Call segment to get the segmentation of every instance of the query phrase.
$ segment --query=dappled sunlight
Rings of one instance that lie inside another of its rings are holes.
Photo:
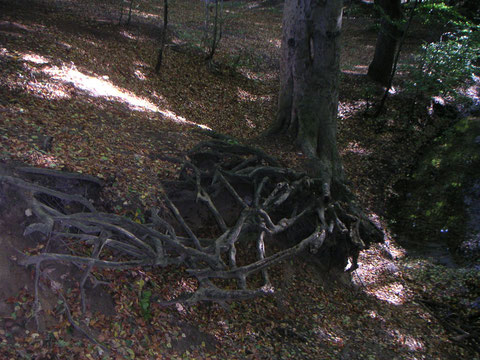
[[[145,81],[146,79],[146,78],[145,74],[141,71],[137,69],[134,73],[136,78],[142,81]]]
[[[244,90],[239,87],[237,87],[237,95],[239,100],[244,102],[263,101],[269,101],[272,99],[272,95],[260,96],[255,95],[248,92]]]
[[[461,91],[465,96],[471,98],[474,104],[480,104],[480,77],[475,75],[476,74],[472,74],[472,77],[473,85],[467,87],[467,89]]]
[[[133,64],[136,66],[142,67],[146,67],[150,66],[145,62],[141,61],[135,61]]]
[[[163,95],[159,94],[154,90],[151,92],[151,96],[155,99],[161,102],[165,101],[165,97]]]
[[[29,160],[29,162],[35,166],[42,167],[55,168],[60,166],[62,162],[60,161],[54,156],[50,154],[46,154],[42,152],[34,150],[30,150],[25,154],[27,159]]]
[[[315,335],[318,341],[323,342],[325,342],[336,347],[340,347],[344,346],[344,339],[336,334],[335,332],[329,329],[322,326],[317,326],[319,327],[313,328],[313,332]]]
[[[376,298],[380,300],[385,301],[393,305],[401,305],[405,303],[408,298],[404,286],[398,282],[394,282],[373,290],[372,293]]]
[[[70,50],[72,49],[72,45],[69,44],[65,42],[60,41],[56,43],[58,44],[56,45],[60,45],[65,48],[65,49]]]
[[[27,83],[25,88],[31,93],[43,98],[51,100],[68,99],[72,98],[70,94],[66,92],[65,86],[60,85],[56,83],[45,82],[34,80]]]
[[[100,45],[96,42],[91,40],[85,39],[84,40],[85,42],[95,47],[99,47]]]
[[[139,11],[132,11],[132,14],[145,19],[152,20],[158,20],[160,19],[160,15],[147,12]]]
[[[48,59],[40,55],[36,54],[23,54],[22,56],[22,60],[33,63],[38,64],[46,64],[50,62]]]
[[[36,29],[35,29],[31,26],[25,25],[17,22],[1,21],[0,22],[0,32],[5,32],[18,31],[18,30],[30,32],[36,31],[40,28],[44,28],[44,26],[42,25],[35,25]]]
[[[147,99],[139,97],[130,91],[118,87],[108,80],[108,76],[98,77],[87,75],[81,72],[73,65],[67,66],[65,65],[61,67],[54,66],[43,69],[43,72],[48,75],[53,79],[69,83],[92,96],[105,98],[109,100],[118,101],[127,105],[131,110],[140,111],[147,111],[160,114],[175,122],[193,125],[209,129],[206,126],[189,121],[169,110],[161,109]]]
[[[250,80],[261,81],[266,81],[277,80],[278,78],[278,73],[276,72],[263,73],[259,73],[250,69],[245,67],[242,67],[238,69],[239,73],[243,75],[245,77]]]
[[[425,346],[424,342],[416,337],[406,333],[401,330],[402,329],[389,329],[385,331],[393,340],[397,344],[408,349],[408,350],[413,352],[416,351],[425,351]],[[382,327],[386,326],[387,322],[385,318],[379,314],[374,310],[370,310],[367,314],[368,317],[381,323]]]
[[[111,101],[118,101],[128,106],[131,110],[157,113],[168,119],[177,123],[197,126],[210,131],[210,127],[190,121],[170,110],[161,108],[146,98],[140,97],[130,91],[115,85],[110,81],[108,76],[96,76],[88,75],[80,71],[74,64],[61,66],[49,65],[51,60],[44,56],[30,52],[20,53],[12,52],[5,48],[0,48],[0,56],[22,62],[24,67],[32,76],[27,76],[28,81],[21,80],[20,86],[30,93],[42,98],[51,100],[64,99],[70,99],[73,92],[77,89],[86,92],[89,96],[104,98]],[[143,71],[137,69],[134,73],[135,77],[144,82],[147,78]],[[164,102],[164,97],[158,94],[154,90],[153,97],[160,102]],[[50,79],[41,78],[47,75]],[[39,67],[39,65],[47,65],[43,67]]]
[[[397,306],[405,304],[411,300],[413,295],[411,289],[407,287],[401,276],[401,269],[396,260],[406,256],[405,250],[392,241],[391,236],[386,229],[385,234],[384,243],[380,244],[375,244],[360,253],[358,261],[359,268],[354,271],[352,279],[353,283],[362,288],[365,293],[391,305]],[[380,218],[376,213],[371,213],[367,215],[371,221],[380,227]],[[370,314],[372,318],[376,317],[371,314]]]
[[[357,155],[366,156],[371,155],[372,153],[372,151],[364,148],[360,146],[361,145],[356,142],[350,142],[346,148],[342,151],[342,155],[344,155],[346,153],[353,153]]]
[[[273,44],[276,48],[280,49],[281,47],[281,40],[279,39],[271,39],[270,38],[269,43]]]
[[[21,67],[33,76],[24,77],[20,72],[15,75],[15,79],[11,78],[9,82],[11,86],[19,87],[31,94],[48,100],[67,99],[71,97],[65,86],[56,82],[45,81],[38,76],[41,72],[38,65],[44,65],[49,63],[51,61],[46,57],[32,53],[24,53],[12,52],[4,48],[0,48],[0,56],[14,60],[22,63]]]
[[[127,31],[121,31],[118,33],[124,37],[131,40],[137,40],[137,37],[131,33]]]
[[[344,118],[352,116],[356,114],[360,111],[365,110],[367,103],[365,100],[357,100],[359,101],[339,102],[338,107],[338,117],[340,118]]]
[[[256,128],[257,127],[255,123],[250,119],[249,118],[246,114],[245,116],[245,121],[248,127],[252,128]]]
[[[342,72],[346,74],[353,75],[363,75],[367,74],[368,70],[368,66],[366,65],[356,65],[352,68],[348,69],[343,69]]]
[[[198,287],[198,283],[194,278],[189,278],[181,277],[180,279],[173,283],[169,286],[169,290],[167,294],[163,294],[166,301],[170,301],[178,297],[183,294],[187,294],[192,293],[196,291]],[[179,312],[183,312],[185,308],[178,303],[177,309]]]
[[[425,347],[425,346],[424,342],[413,336],[404,333],[397,329],[392,330],[388,331],[389,335],[392,336],[392,337],[397,344],[408,349],[410,351],[423,351]]]

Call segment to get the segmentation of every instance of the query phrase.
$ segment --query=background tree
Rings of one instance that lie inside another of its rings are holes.
[[[388,84],[394,62],[396,51],[403,33],[401,22],[403,15],[401,7],[401,0],[378,0],[376,2],[380,9],[381,17],[381,25],[376,44],[374,58],[368,69],[368,76],[374,80],[379,82],[384,85]]]
[[[203,41],[206,52],[206,61],[210,66],[221,39],[223,34],[224,15],[223,8],[223,0],[205,0],[205,18],[204,37]],[[210,12],[214,12],[213,19],[210,19]]]
[[[128,25],[130,24],[134,0],[130,0],[128,13],[128,17],[126,23],[126,25]],[[119,25],[121,24],[123,16],[124,6],[125,1],[122,0],[121,4],[121,8],[119,21]]]
[[[164,0],[163,15],[163,27],[161,36],[160,40],[160,44],[158,52],[157,61],[155,68],[155,72],[158,74],[162,65],[164,48],[165,48],[166,38],[168,23],[168,0]]]
[[[336,122],[338,101],[340,37],[342,18],[342,0],[328,0],[320,2],[309,0],[286,0],[284,9],[280,83],[281,87],[279,97],[277,118],[271,133],[286,133],[292,135],[307,156],[316,158],[315,164],[319,166],[318,172],[328,186],[333,181],[342,181],[344,176],[336,142],[337,127]]]

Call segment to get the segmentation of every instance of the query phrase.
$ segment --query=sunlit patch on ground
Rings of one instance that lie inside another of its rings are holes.
[[[75,65],[65,66],[60,67],[54,66],[43,69],[43,72],[48,75],[53,79],[73,84],[77,88],[88,93],[90,95],[96,97],[103,97],[109,100],[118,101],[129,106],[131,110],[142,111],[146,111],[158,113],[175,122],[189,124],[209,129],[208,127],[189,121],[169,110],[160,109],[159,107],[148,100],[140,97],[129,91],[118,87],[108,80],[108,77],[98,77],[87,75],[78,70]]]
[[[10,35],[13,33],[10,33],[9,30],[13,30],[18,31],[18,30],[31,32],[39,29],[45,27],[37,24],[34,29],[34,27],[19,23],[18,22],[0,21],[0,31],[2,31],[9,32]]]
[[[256,128],[256,124],[251,120],[250,120],[248,116],[245,116],[245,120],[247,124],[250,128]]]
[[[397,282],[396,283],[392,283],[373,290],[372,294],[380,300],[382,300],[394,305],[400,305],[404,303],[408,298],[406,295],[405,290],[403,285]]]
[[[238,88],[237,95],[239,100],[245,102],[252,101],[250,102],[256,101],[260,101],[265,102],[273,100],[271,95],[263,96],[258,96],[250,93],[240,88]]]
[[[281,40],[279,39],[273,39],[269,40],[269,43],[273,44],[276,48],[281,48]]]
[[[29,157],[31,162],[36,166],[43,167],[48,167],[53,168],[57,167],[59,163],[58,160],[54,156],[41,153],[42,152],[32,152],[27,156]]]
[[[394,243],[388,236],[384,243],[373,245],[368,249],[361,252],[359,258],[359,267],[354,273],[352,281],[367,293],[374,296],[378,299],[393,305],[403,305],[413,297],[410,289],[406,288],[402,278],[400,269],[394,259],[399,259],[405,256],[405,251]],[[370,214],[370,218],[374,221],[378,220],[377,214]]]
[[[198,287],[198,282],[193,278],[187,278],[181,277],[176,283],[172,284],[169,288],[169,294],[164,295],[166,296],[165,300],[168,301],[174,299],[180,295],[183,294],[193,293]],[[183,311],[183,306],[182,309]]]
[[[346,69],[342,70],[342,72],[347,74],[354,75],[363,75],[367,74],[368,68],[368,66],[364,65],[354,65],[353,69],[352,70]]]
[[[108,77],[102,78],[87,75],[81,72],[74,66],[63,66],[60,68],[55,66],[43,69],[44,73],[48,74],[55,80],[60,80],[68,83],[72,83],[75,87],[86,92],[90,95],[96,97],[104,97],[112,100],[119,101],[128,105],[133,110],[160,112],[160,110],[157,106],[145,99],[140,98],[130,92],[120,88],[108,81]]]
[[[120,34],[121,35],[131,40],[137,40],[137,37],[131,33],[127,31],[121,31]]]
[[[40,96],[46,99],[54,100],[63,99],[69,99],[71,96],[65,91],[65,87],[60,85],[56,83],[50,83],[38,81],[33,80],[28,82],[26,86],[26,90],[35,95]]]
[[[152,20],[158,20],[160,19],[160,15],[158,14],[153,14],[148,12],[136,11],[132,11],[135,15],[145,19]]]
[[[360,101],[339,102],[338,107],[338,114],[339,118],[344,118],[348,116],[352,116],[359,112],[360,111],[364,110],[367,104],[365,100],[358,100]]]
[[[134,73],[136,77],[140,80],[145,81],[146,79],[146,78],[145,74],[141,71],[137,69]]]
[[[324,342],[326,342],[333,346],[340,347],[344,345],[344,339],[336,334],[332,331],[326,328],[320,327],[316,327],[313,331],[319,341]]]
[[[424,350],[425,346],[425,344],[420,340],[412,335],[406,334],[397,329],[393,330],[390,330],[389,333],[395,340],[400,346],[405,347],[410,351],[415,352]]]
[[[276,79],[278,77],[278,73],[274,72],[266,73],[259,73],[255,71],[253,71],[247,68],[241,68],[240,67],[239,72],[249,80],[262,81],[267,81]]]
[[[23,54],[22,57],[23,60],[29,62],[31,62],[37,64],[45,64],[49,63],[49,60],[46,58],[40,55],[36,54]]]
[[[238,88],[238,97],[240,100],[241,101],[255,101],[255,96],[244,90],[240,88]]]
[[[371,319],[375,319],[380,321],[384,323],[385,323],[385,319],[374,310],[370,310],[369,312],[368,310],[368,315]]]
[[[356,142],[350,142],[347,148],[342,151],[345,152],[350,152],[358,155],[367,156],[371,154],[372,152],[362,147]]]

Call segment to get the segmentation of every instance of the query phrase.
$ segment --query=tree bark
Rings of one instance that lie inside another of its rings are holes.
[[[315,159],[315,165],[319,167],[317,173],[324,177],[327,184],[344,177],[336,142],[337,127],[336,122],[338,102],[340,38],[342,19],[342,0],[286,0],[284,11],[281,65],[279,102],[276,122],[270,133],[287,133],[293,136],[306,155]]]
[[[157,62],[155,68],[155,72],[158,74],[162,65],[163,59],[163,55],[166,41],[166,37],[168,25],[168,0],[164,0],[163,17],[163,26],[159,49],[157,58]]]
[[[377,39],[374,58],[368,69],[368,76],[383,85],[387,85],[391,74],[395,56],[399,41],[403,33],[399,22],[403,17],[400,0],[379,0],[378,4],[381,10],[382,17],[380,30]]]

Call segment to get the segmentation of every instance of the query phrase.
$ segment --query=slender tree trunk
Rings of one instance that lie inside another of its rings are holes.
[[[217,42],[218,22],[218,0],[215,0],[215,12],[213,28],[210,49],[209,53],[207,55],[206,60],[208,61],[212,60],[215,53]]]
[[[215,4],[215,12],[213,21],[213,25],[211,42],[206,59],[209,62],[211,62],[214,56],[223,34],[223,0],[214,0]],[[208,33],[207,38],[208,40]]]
[[[124,5],[124,0],[121,0],[121,4],[120,15],[118,23],[118,25],[120,25],[123,17]]]
[[[271,133],[287,133],[292,135],[307,156],[314,158],[318,173],[324,178],[327,185],[333,181],[341,181],[344,177],[343,170],[336,142],[337,127],[336,122],[338,102],[340,38],[342,19],[342,0],[286,0],[284,12],[279,100],[277,118]]]
[[[127,21],[127,25],[129,25],[130,24],[132,11],[133,3],[134,0],[132,0],[130,1],[129,12]]]
[[[377,110],[374,115],[374,117],[378,117],[382,112],[384,108],[390,89],[391,89],[398,64],[402,47],[405,41],[406,36],[411,25],[413,18],[415,14],[415,10],[420,0],[415,0],[413,7],[411,8],[409,18],[404,30],[402,30],[402,36],[400,40],[398,40],[398,45],[395,53],[391,70],[386,84],[384,84],[386,87],[382,98],[379,106]],[[411,117],[413,117],[413,112],[417,96],[416,94],[412,103],[412,113]]]
[[[163,60],[163,54],[165,46],[166,40],[166,36],[168,24],[168,0],[164,0],[163,22],[163,26],[162,33],[160,41],[160,45],[158,53],[157,62],[155,68],[155,73],[159,73]]]
[[[379,0],[378,4],[381,10],[381,14],[382,18],[381,23],[381,27],[377,39],[374,58],[368,69],[368,76],[374,80],[384,85],[387,85],[391,74],[395,56],[400,39],[403,33],[400,21],[403,17],[400,0]]]

